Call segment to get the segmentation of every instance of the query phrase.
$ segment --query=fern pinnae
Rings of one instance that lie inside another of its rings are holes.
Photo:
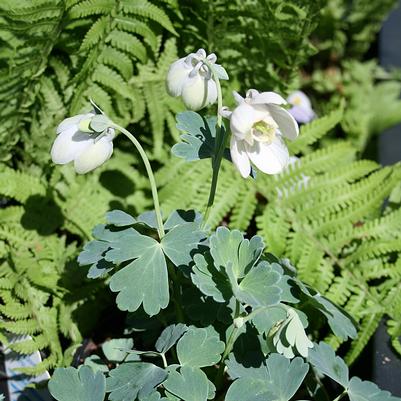
[[[244,231],[247,229],[254,214],[257,204],[256,189],[254,183],[249,180],[247,181],[243,181],[239,183],[240,189],[230,217],[230,226],[239,230]]]

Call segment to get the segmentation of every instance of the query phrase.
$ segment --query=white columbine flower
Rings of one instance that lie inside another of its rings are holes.
[[[268,174],[276,174],[282,172],[289,162],[289,155],[287,147],[282,137],[294,140],[298,136],[299,130],[296,120],[285,109],[279,106],[287,103],[281,96],[273,92],[264,92],[260,93],[256,90],[252,89],[247,92],[245,99],[236,92],[233,93],[238,106],[231,112],[224,107],[221,113],[225,117],[230,118],[231,137],[230,148],[232,161],[244,178],[248,177],[251,171],[251,162],[261,171]]]
[[[94,112],[91,113],[79,115],[65,119],[57,128],[57,136],[53,144],[51,151],[52,161],[57,164],[66,164],[73,161],[75,170],[78,174],[84,174],[92,170],[101,165],[111,157],[113,150],[113,139],[115,135],[114,129],[106,127],[102,133],[96,132],[89,127],[94,118],[98,117],[103,118],[103,115],[98,115]]]
[[[295,91],[289,95],[287,99],[288,103],[293,106],[289,111],[296,121],[300,123],[307,123],[314,119],[316,115],[312,107],[310,100],[304,92],[300,91]]]
[[[181,96],[184,103],[188,108],[195,111],[207,106],[216,102],[217,98],[217,90],[216,83],[213,79],[210,69],[204,62],[205,59],[211,64],[215,63],[217,59],[216,55],[213,53],[207,56],[204,49],[199,49],[196,53],[192,53],[187,56],[176,61],[170,66],[167,77],[167,89],[169,94],[174,97]]]

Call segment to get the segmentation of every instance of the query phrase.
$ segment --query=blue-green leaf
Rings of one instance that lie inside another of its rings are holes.
[[[52,396],[58,401],[103,401],[105,396],[106,381],[104,376],[100,371],[95,372],[88,366],[83,365],[78,370],[72,367],[64,368],[57,368],[49,382],[48,388]]]
[[[130,362],[119,365],[117,368],[110,371],[110,375],[107,379],[107,392],[110,392],[109,399],[111,401],[130,401],[134,400],[138,397],[143,398],[154,392],[156,387],[165,380],[167,376],[167,372],[153,364],[142,362]]]
[[[281,275],[272,269],[268,262],[263,261],[252,268],[238,285],[234,272],[232,272],[229,265],[227,269],[235,297],[241,302],[252,306],[253,307],[277,305],[280,301],[280,295],[282,291],[276,284],[280,281]]]
[[[210,243],[211,253],[213,257],[216,268],[226,267],[231,261],[233,272],[237,278],[242,278],[256,263],[259,259],[263,251],[264,247],[263,241],[260,236],[255,236],[250,240],[245,239],[240,231],[236,230],[231,231],[225,227],[218,227],[215,233],[210,238]]]
[[[130,226],[136,222],[136,219],[127,213],[123,211],[119,210],[113,210],[106,213],[106,220],[108,224],[112,224],[118,227]]]
[[[348,368],[345,362],[338,356],[336,356],[334,350],[327,344],[323,342],[318,343],[320,344],[314,344],[314,346],[309,352],[308,361],[315,367],[319,373],[324,374],[343,386],[345,388],[347,388],[349,384],[349,373]]]
[[[209,385],[206,374],[201,370],[199,368],[187,366],[183,366],[180,371],[171,371],[167,379],[163,385],[168,391],[181,399],[185,401],[205,401],[208,399]]]
[[[184,210],[178,209],[180,210],[175,210],[170,214],[168,218],[164,224],[164,229],[169,230],[176,226],[191,222],[196,222],[199,226],[202,220],[202,215],[198,212],[194,210]]]
[[[164,252],[167,256],[174,264],[176,266],[188,265],[192,260],[192,253],[198,246],[200,242],[205,236],[203,232],[199,230],[199,224],[196,222],[192,223],[185,223],[174,227],[162,238],[161,244]]]
[[[173,146],[172,153],[176,156],[184,159],[188,161],[193,161],[211,157],[214,153],[215,145],[216,123],[216,117],[210,117],[205,119],[197,113],[192,111],[185,111],[177,115],[177,128],[184,133],[180,136],[183,141]]]
[[[309,365],[303,362],[302,358],[297,357],[291,361],[279,354],[271,354],[264,364],[258,369],[251,369],[249,373],[244,370],[244,376],[235,381],[230,387],[227,393],[226,401],[287,401],[292,398],[302,383],[308,371]]]
[[[193,267],[193,271],[191,275],[191,279],[193,282],[199,289],[202,293],[213,298],[217,302],[223,303],[229,300],[233,295],[230,282],[227,275],[216,268],[210,253],[206,253],[202,254],[196,254],[194,257],[195,266]]]
[[[159,337],[155,345],[155,347],[158,352],[165,353],[172,347],[174,346],[179,339],[188,329],[186,325],[180,323],[171,325],[165,328]]]
[[[348,395],[351,401],[400,401],[401,398],[393,396],[390,392],[382,390],[375,384],[369,381],[363,381],[357,377],[352,377],[349,384]]]
[[[122,338],[118,339],[112,339],[103,343],[102,346],[102,350],[106,358],[110,361],[116,362],[120,362],[124,360],[127,355],[127,352],[131,350],[133,346],[133,340],[130,338]]]
[[[224,350],[224,343],[220,341],[218,333],[214,330],[212,326],[208,326],[207,328],[200,328],[192,327],[181,337],[176,346],[178,359],[182,366],[199,367],[211,366],[217,363],[221,359],[221,354]]]
[[[125,258],[130,254],[131,258],[138,254],[138,258],[113,275],[109,284],[111,290],[119,293],[116,300],[118,306],[121,310],[136,311],[142,303],[146,313],[151,316],[156,315],[163,308],[167,307],[169,300],[169,291],[167,267],[164,255],[161,248],[160,244],[152,238],[144,237],[148,239],[144,243],[142,249],[134,249],[137,244],[134,242],[130,245],[129,241],[122,243],[124,247],[119,249],[119,253],[113,252],[113,258],[121,256]],[[132,246],[131,250],[129,246]]]

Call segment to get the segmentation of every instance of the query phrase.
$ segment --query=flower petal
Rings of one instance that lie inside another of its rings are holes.
[[[289,159],[289,155],[288,150],[281,136],[276,136],[272,143],[270,144],[254,141],[252,146],[245,144],[246,151],[252,163],[261,171],[268,174],[277,174],[283,171],[283,169],[287,166]]]
[[[245,101],[244,97],[241,96],[238,92],[234,91],[233,92],[233,96],[237,105],[239,105]]]
[[[285,99],[280,95],[274,92],[268,92],[256,93],[252,92],[251,104],[275,104],[279,105],[287,103]]]
[[[103,137],[96,142],[93,141],[75,160],[74,165],[75,171],[79,174],[84,174],[96,168],[101,165],[111,157],[113,150],[113,142],[107,137]]]
[[[166,82],[167,86],[167,90],[170,95],[175,97],[181,95],[182,89],[192,69],[186,61],[186,58],[182,58],[171,64],[169,69]]]
[[[223,106],[219,112],[220,115],[225,118],[230,119],[232,112],[227,106]]]
[[[77,128],[74,123],[70,128],[63,130],[56,138],[53,144],[51,151],[51,157],[53,162],[57,164],[66,164],[70,162],[76,158],[87,146],[89,146],[92,140],[90,135],[77,131]]]
[[[251,129],[254,123],[262,120],[270,114],[265,107],[259,106],[254,106],[247,103],[243,102],[232,111],[230,122],[230,127],[233,134],[237,136],[238,139],[244,139],[247,135]]]
[[[84,114],[81,114],[71,117],[64,119],[58,126],[55,133],[59,134],[65,130],[69,129],[69,128],[73,127],[77,128],[80,122],[81,121],[88,118],[91,118],[95,114],[92,112]]]
[[[313,120],[316,116],[316,115],[312,108],[310,108],[299,106],[295,106],[288,110],[288,111],[295,119],[298,123],[302,123],[304,124],[309,122]]]
[[[206,82],[208,82],[207,102],[207,106],[208,105],[214,104],[217,100],[217,86],[214,80],[212,79],[210,79]]]
[[[199,110],[204,107],[215,102],[217,98],[217,90],[216,83],[211,79],[205,79],[198,74],[197,73],[194,77],[188,78],[183,87],[182,92],[182,98],[185,105],[190,109],[195,111]]]
[[[280,131],[283,136],[291,140],[296,139],[299,133],[299,128],[297,123],[293,116],[286,110],[279,106],[272,104],[267,105],[271,115],[278,125]]]
[[[308,108],[312,108],[310,100],[306,94],[304,92],[300,91],[294,91],[289,95],[287,99],[288,103],[289,103],[295,106],[299,106]]]
[[[238,140],[232,135],[230,142],[230,152],[233,163],[239,171],[242,177],[247,178],[251,171],[251,167],[248,155],[247,155],[244,143],[244,141]]]

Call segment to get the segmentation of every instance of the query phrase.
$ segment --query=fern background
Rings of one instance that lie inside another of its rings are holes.
[[[88,283],[84,269],[75,266],[76,255],[109,208],[119,208],[135,214],[151,208],[151,196],[142,166],[124,140],[117,138],[115,154],[107,164],[86,177],[77,176],[70,167],[53,167],[48,156],[58,123],[64,118],[87,109],[90,96],[115,120],[135,132],[153,159],[165,213],[180,206],[204,210],[211,180],[208,161],[187,164],[171,156],[170,147],[180,139],[174,116],[185,108],[179,99],[168,97],[163,83],[171,62],[200,47],[214,51],[231,76],[223,90],[227,105],[231,106],[231,91],[255,87],[261,90],[277,90],[285,95],[301,86],[311,97],[320,119],[303,127],[300,139],[291,145],[291,152],[299,158],[283,175],[273,177],[258,175],[256,180],[241,180],[229,163],[223,163],[216,200],[210,221],[262,235],[272,253],[288,258],[299,270],[300,277],[346,308],[360,324],[358,339],[343,348],[349,363],[355,361],[384,315],[395,348],[400,352],[401,316],[400,266],[400,165],[381,168],[366,151],[382,130],[401,121],[400,82],[398,75],[385,72],[365,54],[395,0],[307,0],[184,1],[178,0],[2,0],[0,10],[0,194],[3,198],[0,214],[0,340],[7,343],[6,333],[30,334],[33,339],[14,346],[14,350],[25,355],[40,349],[44,363],[25,373],[35,374],[52,367],[69,364],[76,348],[84,337],[93,337],[102,311],[110,305],[111,298],[101,281]],[[332,345],[341,345],[332,337]]]

